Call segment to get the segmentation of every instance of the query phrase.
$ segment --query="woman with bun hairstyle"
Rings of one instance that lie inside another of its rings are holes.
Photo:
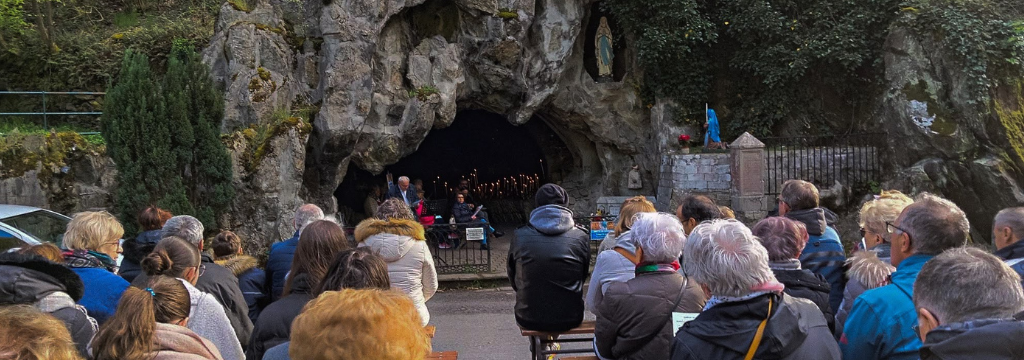
[[[93,360],[161,360],[179,359],[198,360],[202,359],[217,360],[223,359],[215,346],[208,340],[200,336],[185,326],[190,322],[191,307],[189,293],[184,284],[174,278],[163,276],[150,277],[145,289],[131,287],[125,291],[120,301],[116,312],[101,328],[92,344]]]
[[[211,295],[198,290],[194,285],[204,270],[198,249],[180,237],[170,236],[159,241],[152,252],[143,259],[140,264],[147,276],[151,277],[160,275],[177,278],[185,287],[189,295],[191,316],[187,324],[187,328],[213,343],[225,359],[242,359],[244,355],[239,341],[221,304]]]

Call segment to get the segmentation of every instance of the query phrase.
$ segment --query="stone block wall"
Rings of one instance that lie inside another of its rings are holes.
[[[732,177],[730,167],[732,154],[726,153],[684,154],[678,153],[670,153],[662,156],[662,161],[660,170],[661,176],[658,187],[656,207],[662,211],[674,212],[681,199],[687,195],[696,194],[708,196],[718,204],[723,205],[729,205],[732,185]]]

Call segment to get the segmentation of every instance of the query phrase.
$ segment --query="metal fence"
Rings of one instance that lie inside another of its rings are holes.
[[[56,111],[58,112],[48,111],[47,107],[48,103],[47,98],[55,96],[103,96],[106,92],[58,92],[36,91],[0,91],[0,95],[33,96],[41,96],[42,106],[41,111],[11,112],[0,112],[0,117],[5,116],[42,116],[42,124],[44,129],[49,129],[49,125],[48,116],[100,116],[104,113],[96,111],[94,112]],[[90,135],[99,134],[99,132],[81,132],[82,135]]]
[[[479,223],[461,224],[437,224],[425,227],[427,243],[434,258],[435,266],[438,274],[475,273],[486,273],[491,271],[491,248],[483,246],[483,241],[477,240],[468,240],[474,237],[466,232],[482,231],[487,238],[491,236],[487,232],[487,225]]]
[[[811,182],[820,188],[831,188],[837,184],[856,190],[865,190],[877,185],[881,177],[882,149],[885,145],[885,135],[881,133],[862,133],[856,134],[821,136],[771,137],[762,139],[766,147],[765,193],[770,196],[777,196],[780,192],[782,183],[789,179],[799,179]]]

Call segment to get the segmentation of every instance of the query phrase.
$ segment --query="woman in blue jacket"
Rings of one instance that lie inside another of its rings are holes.
[[[84,212],[76,214],[68,224],[63,240],[65,264],[80,277],[84,285],[84,294],[79,302],[87,311],[89,316],[95,318],[100,325],[115,312],[119,300],[129,283],[116,274],[117,265],[115,260],[122,251],[120,240],[124,232],[123,227],[112,214],[103,211],[98,212]]]

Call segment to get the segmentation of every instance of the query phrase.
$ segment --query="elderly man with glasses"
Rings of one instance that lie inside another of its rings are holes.
[[[1024,353],[1024,343],[1018,340],[1024,337],[1024,323],[1013,318],[1024,308],[1024,296],[1018,275],[997,257],[979,249],[966,247],[946,251],[924,265],[916,281],[913,295],[919,324],[917,331],[924,344],[919,351],[922,360],[941,359],[1020,359]]]
[[[891,284],[867,291],[855,300],[840,339],[840,345],[845,359],[918,359],[918,351],[922,344],[914,329],[918,317],[913,303],[914,283],[925,263],[944,251],[965,245],[969,234],[969,224],[964,212],[951,201],[928,194],[921,194],[914,204],[907,206],[895,221],[887,223],[887,230],[890,234],[891,248],[891,263],[897,270],[891,276]]]

